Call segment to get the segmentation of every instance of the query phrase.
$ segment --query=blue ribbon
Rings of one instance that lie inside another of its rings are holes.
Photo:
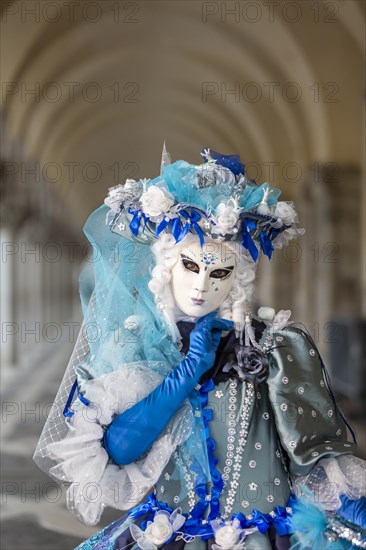
[[[200,390],[202,393],[203,394],[209,394],[207,393],[215,388],[216,387],[212,378],[211,378],[203,384],[201,386]],[[207,400],[206,403],[208,402],[208,396],[206,395]]]
[[[281,228],[273,228],[272,226],[269,232],[269,236],[272,242],[281,232],[283,232],[287,227],[288,226],[284,226]]]
[[[204,236],[202,231],[198,224],[198,222],[201,218],[201,214],[196,210],[192,209],[190,213],[190,214],[184,210],[181,210],[180,213],[187,221],[182,231],[184,234],[182,238],[186,235],[189,230],[191,225],[194,227],[198,236],[200,241],[201,247],[203,247],[204,243]],[[185,232],[187,226],[188,224],[188,228]]]
[[[278,506],[274,511],[276,515],[273,517],[269,514],[264,514],[255,508],[252,513],[252,519],[248,519],[245,515],[240,512],[237,514],[233,515],[231,519],[238,519],[242,528],[257,527],[259,531],[263,534],[268,530],[271,524],[273,524],[279,536],[292,534],[293,530],[292,527],[291,516],[284,507]],[[174,510],[163,502],[157,500],[155,493],[150,493],[144,502],[129,511],[128,516],[135,520],[144,515],[148,514],[140,524],[142,530],[146,529],[148,521],[152,521],[157,510],[165,510],[171,514]],[[202,517],[197,514],[193,515],[193,510],[189,519],[186,514],[182,514],[187,518],[182,529],[185,535],[198,536],[203,540],[214,537],[214,533],[209,521],[203,525],[201,521]],[[293,507],[297,500],[297,496],[292,493],[287,505]],[[206,493],[205,484],[198,487],[198,493],[202,498]],[[207,506],[199,507],[204,511]]]
[[[66,403],[63,411],[63,415],[66,417],[71,417],[73,416],[75,411],[72,411],[70,408],[76,389],[78,390],[78,394],[77,397],[81,402],[87,406],[89,406],[91,402],[87,399],[80,393],[77,381],[77,379],[76,378],[71,389]]]
[[[214,380],[211,378],[200,387],[200,399],[202,408],[208,459],[211,477],[213,485],[211,492],[211,500],[207,502],[206,498],[208,495],[206,482],[195,486],[196,493],[200,499],[191,512],[192,518],[197,520],[202,519],[205,510],[210,502],[210,513],[208,517],[208,521],[215,519],[219,515],[220,507],[219,497],[224,487],[224,483],[221,474],[216,468],[218,461],[214,454],[216,443],[214,439],[210,436],[209,423],[213,417],[213,413],[212,409],[207,409],[208,399],[208,392],[215,388]]]
[[[287,513],[286,508],[277,506],[274,511],[276,515],[272,520],[272,522],[279,536],[287,535],[292,533],[293,531],[292,527],[291,516]]]
[[[136,519],[141,516],[152,511],[161,510],[165,510],[172,514],[173,509],[169,507],[166,503],[161,502],[156,499],[156,495],[154,493],[150,493],[147,497],[144,503],[135,507],[128,511],[128,515],[134,519]]]
[[[266,232],[265,230],[262,230],[260,234],[260,238],[261,246],[262,249],[264,254],[270,259],[271,259],[272,253],[274,249],[270,238]]]
[[[270,514],[264,514],[255,508],[252,513],[252,519],[248,519],[245,515],[240,512],[237,514],[232,516],[232,519],[237,518],[240,522],[242,528],[245,529],[252,527],[257,527],[259,531],[263,534],[268,530],[271,524],[274,526],[279,536],[287,535],[293,533],[291,516],[284,507],[278,506],[274,509],[275,515],[273,518]],[[291,502],[295,502],[296,498]],[[291,504],[289,500],[289,506]]]
[[[214,533],[210,523],[202,524],[195,519],[191,518],[185,521],[183,528],[184,533],[190,535],[199,536],[201,540],[206,540],[209,538],[213,537]]]
[[[248,250],[254,262],[258,259],[258,250],[250,234],[251,231],[255,230],[256,224],[254,220],[250,220],[246,219],[242,226],[242,244],[244,248]]]
[[[176,243],[180,242],[187,234],[190,230],[191,224],[190,220],[186,222],[186,223],[183,228],[182,226],[179,218],[175,218],[172,223],[172,232],[174,237],[176,241]]]
[[[194,520],[198,527],[200,524],[203,517],[205,511],[209,504],[209,503],[206,499],[207,493],[207,489],[206,482],[200,483],[195,485],[195,491],[199,499],[199,500],[191,511],[191,515],[193,520]]]
[[[249,520],[251,524],[257,527],[260,532],[260,533],[264,534],[269,528],[273,518],[268,514],[264,514],[259,511],[260,510],[254,509],[253,508],[252,514],[252,518],[253,519]]]
[[[155,233],[155,237],[158,237],[161,232],[168,226],[170,221],[171,221],[169,217],[164,216],[163,220],[160,223],[156,229]]]
[[[241,174],[245,175],[245,168],[243,164],[240,160],[240,155],[227,155],[221,154],[211,149],[210,150],[210,154],[211,158],[215,160],[217,164],[229,169],[233,174],[237,175]],[[201,153],[202,153],[204,158],[204,162],[208,162],[208,161],[204,154],[205,149],[202,149]]]
[[[149,218],[140,210],[134,210],[133,212],[129,206],[128,211],[128,212],[133,215],[133,217],[129,225],[131,231],[134,236],[136,237],[138,233],[140,225],[142,218],[144,221],[144,227],[143,231],[144,231],[146,224],[146,223]]]

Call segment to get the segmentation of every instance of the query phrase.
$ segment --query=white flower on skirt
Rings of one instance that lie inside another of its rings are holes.
[[[160,510],[156,512],[153,521],[149,521],[145,531],[133,523],[130,527],[131,535],[142,550],[156,550],[170,539],[175,532],[184,524],[186,518],[182,514],[181,508],[178,508],[170,514],[169,512]]]
[[[257,531],[257,528],[242,529],[239,521],[236,517],[233,521],[228,521],[223,524],[221,524],[215,520],[210,523],[214,531],[215,537],[215,544],[212,545],[212,550],[242,550],[245,548],[244,539],[247,534]]]

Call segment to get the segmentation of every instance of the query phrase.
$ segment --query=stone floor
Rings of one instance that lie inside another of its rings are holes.
[[[64,491],[33,463],[32,456],[45,420],[42,414],[37,414],[37,404],[42,412],[44,406],[52,402],[56,393],[72,350],[67,343],[56,350],[53,350],[51,356],[28,366],[20,373],[6,376],[6,383],[3,387],[3,421],[1,439],[2,508],[1,513],[2,532],[1,537],[1,550],[72,550],[82,541],[121,515],[117,510],[107,509],[102,517],[102,524],[95,527],[87,527],[76,519],[66,508]],[[365,438],[360,441],[360,456],[365,457],[366,453]],[[351,420],[359,434],[363,433],[362,424]]]
[[[52,403],[63,375],[72,350],[66,342],[56,351],[52,351],[52,362],[48,357],[24,368],[20,373],[7,373],[2,377],[5,382],[2,386],[1,474],[2,481],[1,532],[1,550],[71,550],[102,527],[119,517],[121,513],[113,509],[106,510],[103,516],[103,524],[93,527],[87,527],[76,519],[66,508],[64,491],[52,480],[37,467],[32,458],[39,437],[43,427],[48,409],[48,404]]]

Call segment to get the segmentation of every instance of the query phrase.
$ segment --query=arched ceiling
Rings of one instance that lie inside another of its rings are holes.
[[[69,203],[81,225],[89,212],[103,201],[107,188],[129,177],[155,177],[159,172],[161,149],[165,138],[174,161],[180,158],[199,163],[199,152],[204,145],[226,153],[239,153],[259,182],[269,179],[289,196],[295,192],[294,184],[286,174],[287,163],[296,163],[303,172],[316,161],[359,165],[363,163],[362,116],[365,43],[364,30],[365,4],[356,0],[344,0],[314,3],[310,2],[225,2],[176,1],[76,2],[73,11],[66,10],[63,0],[51,2],[7,2],[2,4],[3,28],[2,40],[3,130],[5,139],[21,143],[25,158],[40,162],[46,176],[59,195]],[[39,18],[27,12],[32,4],[39,4]],[[239,6],[237,15],[225,14],[225,7]],[[39,97],[25,92],[39,87]],[[280,163],[270,174],[268,163]],[[297,101],[292,100],[296,91],[302,95]],[[205,97],[204,90],[208,85],[212,92]],[[237,96],[228,92],[239,86]],[[97,89],[102,97],[92,100]],[[214,12],[205,18],[205,9]]]

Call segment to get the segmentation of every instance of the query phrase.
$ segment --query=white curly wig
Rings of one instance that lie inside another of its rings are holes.
[[[148,286],[154,295],[157,306],[164,314],[168,322],[175,326],[174,332],[179,334],[175,324],[175,309],[176,305],[170,284],[171,272],[178,259],[181,250],[198,240],[198,236],[189,232],[181,242],[176,244],[173,235],[167,233],[160,236],[158,240],[151,246],[156,260],[156,264],[151,273],[152,277]],[[239,242],[225,241],[223,245],[236,255],[236,267],[233,285],[227,297],[218,309],[219,316],[233,321],[237,331],[241,331],[244,326],[245,311],[249,306],[252,300],[254,292],[254,283],[256,272],[256,265]]]

